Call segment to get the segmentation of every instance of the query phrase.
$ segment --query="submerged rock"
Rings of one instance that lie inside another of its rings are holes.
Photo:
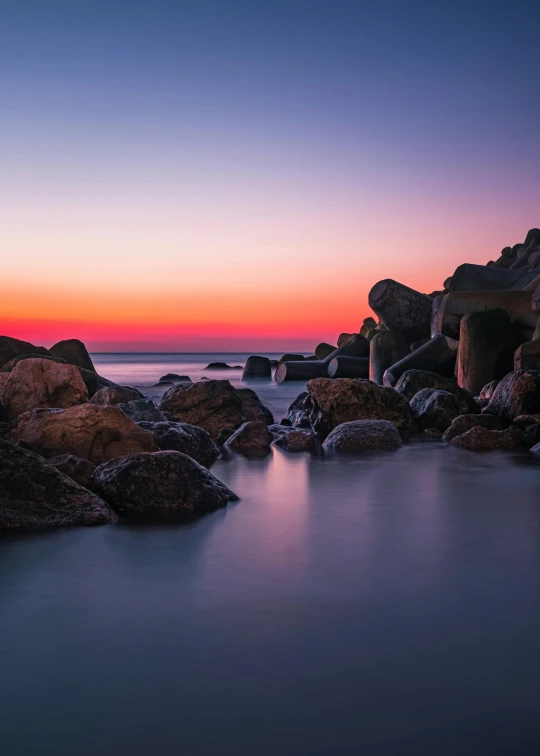
[[[209,467],[215,462],[219,455],[219,451],[209,435],[204,429],[187,423],[164,421],[158,422],[139,422],[140,427],[153,433],[160,450],[168,451],[169,450],[178,451],[188,455],[205,467]]]
[[[508,418],[512,420],[520,415],[540,413],[540,371],[532,370],[518,370],[507,375],[499,382],[484,412]]]
[[[0,440],[0,529],[46,527],[72,525],[98,525],[116,522],[117,518],[108,505],[94,494],[78,485],[75,481],[65,475],[38,455],[19,446]]]
[[[206,366],[205,370],[211,369],[222,370],[226,369],[233,370],[240,370],[243,368],[240,366],[231,366],[226,363],[222,362],[212,362]]]
[[[105,387],[98,390],[90,400],[91,404],[116,406],[143,398],[141,392],[133,388],[122,386],[115,386],[111,387]]]
[[[92,485],[94,491],[101,496],[122,516],[132,518],[144,518],[154,520],[166,520],[191,517],[204,514],[224,506],[230,501],[237,500],[237,496],[206,469],[188,456],[178,451],[161,451],[154,453],[138,453],[111,460],[99,466],[94,473]]]
[[[248,421],[239,427],[233,435],[229,437],[226,443],[226,447],[238,453],[247,455],[265,453],[269,451],[269,448],[274,439],[274,437],[267,424],[261,421]]]
[[[20,362],[14,367],[5,384],[2,397],[2,401],[8,417],[13,419],[25,412],[37,408],[68,408],[88,401],[88,391],[77,368],[71,365],[58,363],[43,359],[29,359]]]
[[[476,451],[505,450],[516,449],[522,445],[523,437],[523,431],[516,426],[512,426],[504,430],[499,431],[495,430],[490,430],[480,426],[475,426],[465,433],[452,439],[450,442],[455,447]]]
[[[455,418],[443,437],[444,441],[449,442],[454,438],[463,434],[475,427],[482,427],[489,430],[504,430],[509,427],[509,421],[494,415],[480,414],[471,414],[467,415],[461,415]]]
[[[95,464],[86,459],[81,458],[71,454],[65,454],[48,459],[48,463],[73,480],[78,484],[86,488],[90,486],[92,476],[96,468]]]
[[[428,388],[423,388],[410,401],[411,410],[420,430],[425,430],[429,428],[435,428],[442,432],[446,431],[449,427],[454,419],[460,414],[458,406],[454,396],[450,392]]]
[[[228,380],[210,380],[185,386],[181,385],[173,386],[165,392],[159,407],[161,411],[171,412],[178,420],[204,428],[215,441],[221,430],[228,427],[236,429],[245,421],[242,411],[242,401],[240,396]]]
[[[357,420],[343,423],[334,428],[323,443],[323,450],[335,450],[343,452],[359,452],[369,450],[393,450],[402,447],[402,441],[398,429],[394,423],[386,420]]]
[[[148,452],[157,451],[157,446],[154,434],[141,428],[116,407],[96,405],[88,403],[66,409],[39,409],[24,413],[8,431],[8,440],[14,442],[22,442],[30,449],[48,458],[64,454],[72,454],[99,464],[112,458],[143,451]]]
[[[310,404],[308,415],[314,430],[322,435],[326,435],[337,426],[352,420],[387,420],[393,422],[401,433],[406,435],[414,431],[415,425],[409,403],[403,395],[390,388],[379,386],[368,380],[356,379],[336,379],[318,378],[309,381],[307,385]]]

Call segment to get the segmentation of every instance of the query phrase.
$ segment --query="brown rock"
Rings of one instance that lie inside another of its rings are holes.
[[[307,383],[310,404],[308,415],[314,430],[325,436],[338,425],[353,420],[388,420],[394,423],[402,434],[407,434],[413,431],[415,426],[410,407],[404,396],[392,389],[379,386],[368,380],[315,378]]]
[[[9,432],[8,440],[15,442],[21,441],[29,448],[48,458],[64,454],[72,454],[99,464],[112,458],[143,451],[152,452],[158,449],[154,434],[141,428],[116,407],[96,405],[88,403],[66,409],[34,410],[19,416],[15,426]]]
[[[237,388],[236,391],[241,400],[241,413],[245,420],[254,421],[262,421],[269,425],[274,424],[274,418],[270,409],[261,401],[256,392],[248,388]]]
[[[288,432],[278,433],[275,444],[291,452],[316,452],[318,445],[317,437],[314,433],[298,429],[289,429]]]
[[[6,336],[0,336],[0,366],[2,366],[13,358],[21,354],[31,354],[48,355],[48,350],[42,347],[37,347],[30,343]]]
[[[81,458],[71,454],[65,454],[48,459],[48,463],[73,480],[78,484],[86,488],[90,486],[93,474],[96,468],[95,464],[86,459]]]
[[[479,397],[480,402],[489,402],[492,397],[494,392],[500,381],[497,379],[491,381],[484,386],[480,392]]]
[[[351,452],[358,452],[370,450],[394,450],[403,446],[398,429],[394,423],[386,420],[358,420],[343,423],[334,428],[323,443],[323,449],[332,451]]]
[[[249,455],[254,454],[267,453],[274,437],[269,429],[267,424],[261,421],[248,421],[241,425],[230,438],[226,441],[226,447],[238,453]]]
[[[135,389],[123,386],[113,386],[111,387],[104,387],[100,389],[95,393],[90,401],[92,404],[116,406],[119,404],[126,403],[133,401],[140,400],[142,397],[141,393]]]
[[[531,414],[527,415],[520,415],[515,418],[513,422],[517,426],[525,429],[531,426],[535,425],[540,424],[540,414]]]
[[[172,387],[166,391],[158,409],[174,414],[180,421],[196,425],[205,429],[215,442],[222,429],[228,427],[236,429],[245,421],[242,411],[242,401],[240,396],[228,380],[211,380],[192,384],[180,384]]]
[[[3,404],[10,419],[14,419],[21,414],[35,408],[65,408],[84,403],[88,400],[88,392],[77,368],[71,365],[57,363],[42,359],[29,359],[18,363],[10,373],[3,392]]]
[[[493,394],[491,399],[484,412],[508,418],[512,420],[520,415],[529,414],[536,414],[540,412],[540,371],[532,370],[519,370],[508,374],[500,381]]]
[[[479,426],[475,426],[465,433],[452,439],[450,442],[453,446],[474,451],[507,450],[511,450],[521,446],[523,439],[523,431],[515,426],[509,428],[501,431],[491,430]]]
[[[494,415],[480,414],[468,414],[462,415],[455,418],[443,437],[444,441],[449,442],[454,438],[463,434],[475,427],[482,427],[489,430],[503,430],[509,427],[509,421]]]
[[[178,451],[186,454],[205,467],[209,467],[215,462],[219,455],[219,450],[205,430],[199,427],[185,423],[165,421],[151,422],[139,421],[140,427],[150,431],[154,434],[160,450],[167,451]]]
[[[410,405],[413,416],[421,430],[425,430],[429,428],[435,428],[442,432],[446,431],[449,427],[454,419],[459,415],[459,409],[456,401],[454,397],[450,392],[428,388],[420,390],[410,401]]]

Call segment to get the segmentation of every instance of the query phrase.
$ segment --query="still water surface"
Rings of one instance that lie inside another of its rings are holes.
[[[188,526],[116,526],[11,536],[0,540],[1,673],[2,753],[12,756],[51,754],[58,756],[211,756],[317,756],[486,755],[540,754],[540,466],[525,455],[477,455],[431,442],[410,445],[395,453],[326,460],[274,450],[266,460],[219,460],[212,471],[241,496],[241,501]]]

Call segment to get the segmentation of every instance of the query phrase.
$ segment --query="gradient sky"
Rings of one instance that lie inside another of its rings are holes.
[[[0,7],[0,332],[48,346],[60,338],[81,337],[92,350],[186,351],[311,349],[319,340],[335,341],[339,332],[357,330],[368,311],[367,292],[378,279],[391,277],[424,291],[436,290],[459,263],[495,260],[503,246],[522,241],[529,227],[540,226],[540,56],[538,38],[540,4],[531,2],[410,2],[181,0],[64,2],[18,0]]]

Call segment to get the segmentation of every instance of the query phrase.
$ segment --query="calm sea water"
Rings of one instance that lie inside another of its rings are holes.
[[[327,460],[275,450],[267,460],[232,459],[218,462],[212,471],[242,497],[240,501],[189,526],[120,526],[9,536],[0,540],[1,671],[2,753],[19,756],[49,753],[59,756],[217,756],[376,756],[537,755],[540,751],[540,466],[523,453],[477,455],[432,442],[412,444],[395,453]],[[142,386],[155,380],[146,360],[142,374],[128,360],[106,363],[96,359],[103,375]],[[162,362],[155,378],[171,369],[172,362]],[[180,362],[174,372],[189,372]]]

